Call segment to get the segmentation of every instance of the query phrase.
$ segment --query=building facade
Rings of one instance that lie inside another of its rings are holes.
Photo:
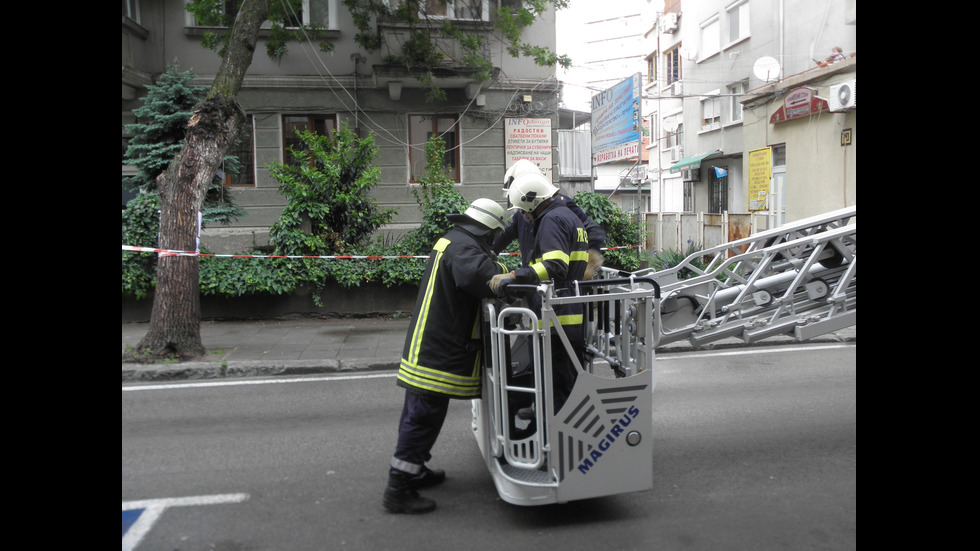
[[[839,109],[825,101],[839,81],[856,79],[856,0],[809,2],[801,0],[666,0],[647,36],[649,51],[647,89],[654,149],[648,173],[661,194],[651,211],[768,214],[769,227],[855,204],[856,113],[854,104]],[[833,64],[824,63],[836,46],[843,50],[843,60]],[[784,104],[787,96],[804,106]]]
[[[303,3],[303,21],[318,21],[327,26],[334,51],[325,54],[312,41],[290,40],[288,54],[279,62],[267,58],[262,37],[237,99],[249,117],[242,144],[235,152],[248,168],[242,175],[226,177],[227,191],[249,214],[230,225],[203,229],[201,243],[214,253],[230,253],[268,244],[268,229],[278,218],[285,203],[267,165],[287,159],[286,150],[295,139],[294,128],[325,132],[344,123],[362,136],[373,135],[379,150],[376,162],[381,169],[381,182],[371,192],[381,205],[398,209],[394,221],[380,231],[396,238],[418,225],[422,215],[411,191],[424,169],[425,142],[433,135],[441,135],[447,144],[446,160],[462,195],[469,200],[486,196],[503,201],[501,186],[506,168],[523,153],[512,128],[534,123],[548,138],[538,140],[539,164],[558,181],[556,146],[558,130],[572,123],[558,108],[560,86],[553,67],[540,67],[527,58],[512,58],[501,43],[485,52],[497,72],[493,79],[481,82],[452,62],[458,54],[447,45],[445,70],[437,75],[437,83],[446,93],[445,101],[430,101],[416,75],[385,60],[404,41],[406,30],[396,24],[379,26],[388,47],[370,54],[354,43],[354,20],[340,0],[308,0]],[[122,115],[124,152],[126,141],[125,124],[133,122],[132,109],[137,107],[145,86],[152,83],[175,60],[183,71],[194,70],[196,86],[209,86],[221,62],[220,56],[200,44],[202,29],[184,8],[184,0],[128,0],[123,2],[123,70]],[[500,4],[513,5],[513,0],[452,0],[432,18],[452,18],[472,33],[490,33],[490,18]],[[547,12],[525,31],[524,39],[532,44],[555,49],[555,13]]]

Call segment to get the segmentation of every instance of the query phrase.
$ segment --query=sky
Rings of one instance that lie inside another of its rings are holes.
[[[655,0],[570,0],[568,8],[556,11],[556,49],[558,54],[568,55],[573,61],[570,69],[557,68],[557,78],[564,83],[563,101],[567,108],[588,112],[591,108],[591,97],[602,90],[589,88],[588,82],[596,78],[597,72],[584,64],[587,60],[595,57],[595,49],[602,45],[591,40],[596,37],[591,29],[596,25],[587,25],[586,22],[605,19],[611,22],[617,19],[619,12],[633,12],[653,4],[660,4]],[[628,74],[611,76],[615,78],[632,76]],[[641,71],[643,67],[637,66],[635,72]]]

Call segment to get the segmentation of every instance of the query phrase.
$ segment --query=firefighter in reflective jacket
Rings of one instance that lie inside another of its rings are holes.
[[[511,283],[524,283],[535,284],[547,280],[553,281],[556,297],[566,293],[574,280],[583,280],[588,262],[588,236],[580,219],[560,201],[554,199],[559,190],[542,174],[533,172],[520,175],[512,183],[509,190],[509,199],[513,207],[532,214],[534,241],[529,265],[509,273],[496,276],[491,280],[491,288],[500,295],[502,288]],[[552,366],[554,377],[554,412],[560,410],[571,391],[577,376],[577,369],[556,332],[552,326]],[[556,306],[555,312],[579,362],[583,362],[585,349],[584,322],[584,304],[567,304]],[[531,304],[539,308],[541,304]]]
[[[604,263],[601,251],[606,237],[605,230],[593,221],[589,215],[579,207],[573,199],[563,194],[560,191],[553,196],[556,201],[563,202],[581,221],[588,235],[588,261],[584,280],[591,280],[598,269]],[[516,239],[522,254],[521,265],[526,267],[532,259],[531,252],[534,242],[534,237],[532,229],[533,219],[529,213],[523,211],[515,215],[495,240],[492,247],[493,251],[498,254]],[[507,199],[511,183],[518,177],[528,173],[542,174],[537,165],[527,159],[519,159],[505,172],[503,188],[504,199]]]
[[[482,299],[494,296],[487,283],[493,276],[506,271],[506,267],[498,261],[489,248],[494,236],[503,228],[506,210],[492,199],[476,199],[463,214],[448,215],[454,227],[434,245],[422,278],[416,304],[406,338],[396,384],[406,390],[399,424],[398,441],[390,465],[388,483],[383,496],[383,505],[389,512],[422,513],[435,509],[435,502],[418,494],[418,489],[440,483],[445,479],[445,471],[431,470],[424,464],[431,458],[430,452],[438,437],[447,413],[450,399],[472,399],[481,397],[480,346],[480,308]]]

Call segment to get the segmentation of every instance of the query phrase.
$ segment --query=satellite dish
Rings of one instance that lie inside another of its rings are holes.
[[[670,116],[663,119],[662,124],[665,130],[672,132],[676,130],[679,125],[679,121],[678,121],[676,116]]]
[[[775,81],[779,79],[780,68],[779,63],[776,59],[768,56],[765,56],[758,59],[753,66],[753,72],[756,77],[766,82]]]

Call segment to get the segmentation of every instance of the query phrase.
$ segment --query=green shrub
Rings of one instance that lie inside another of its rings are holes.
[[[126,208],[122,210],[122,245],[156,247],[158,242],[160,201],[158,192],[139,193],[128,202]],[[146,297],[155,285],[157,262],[157,255],[153,253],[122,251],[122,294],[128,296],[133,296],[139,299]]]
[[[649,265],[656,271],[660,271],[670,269],[678,266],[688,257],[702,250],[701,245],[688,239],[686,251],[681,251],[674,249],[668,249],[660,251],[652,256]],[[678,280],[687,279],[700,275],[686,267],[678,271],[677,276]],[[706,268],[707,264],[702,257],[693,258],[690,265],[695,267],[703,271]]]
[[[377,151],[372,138],[359,139],[343,125],[333,138],[302,133],[306,149],[291,153],[302,161],[295,166],[278,163],[271,168],[289,202],[271,231],[274,248],[270,256],[427,256],[436,240],[452,228],[447,215],[464,212],[469,203],[457,190],[443,162],[445,149],[441,139],[435,137],[426,144],[427,171],[412,191],[423,217],[420,226],[393,243],[379,237],[370,242],[369,236],[392,217],[394,210],[380,208],[366,193],[380,178],[372,160]],[[307,286],[318,290],[331,280],[344,287],[356,287],[369,282],[387,286],[418,285],[425,267],[426,258],[359,259],[265,258],[207,257],[200,261],[200,292],[204,295],[242,296],[265,293],[283,295]],[[628,215],[600,193],[578,193],[574,199],[607,233],[606,247],[637,246],[640,232]],[[123,251],[123,294],[143,298],[152,287],[156,264],[156,254]],[[158,201],[151,192],[130,203],[122,217],[156,221]],[[605,265],[627,271],[636,271],[639,265],[637,249],[605,250]],[[123,244],[156,243],[156,224],[145,224],[123,229]],[[513,270],[520,266],[520,255],[501,255],[499,260]],[[266,256],[270,251],[248,250],[240,254]],[[520,252],[516,240],[503,253]],[[319,292],[313,298],[319,305]]]
[[[573,199],[583,211],[589,215],[595,223],[603,227],[606,232],[605,247],[630,246],[636,247],[639,242],[639,230],[636,223],[619,207],[611,202],[605,195],[595,192],[582,192],[575,195]],[[605,266],[631,272],[639,269],[639,256],[638,249],[608,250],[603,252]]]
[[[287,199],[287,204],[278,220],[270,229],[270,241],[278,255],[342,255],[365,242],[373,232],[391,220],[396,210],[380,208],[375,199],[368,195],[369,190],[380,181],[380,168],[372,164],[378,151],[372,135],[361,139],[343,122],[337,130],[328,135],[320,135],[306,131],[297,132],[305,147],[301,150],[289,149],[295,163],[274,162],[270,164],[271,175],[279,184],[279,190]]]

